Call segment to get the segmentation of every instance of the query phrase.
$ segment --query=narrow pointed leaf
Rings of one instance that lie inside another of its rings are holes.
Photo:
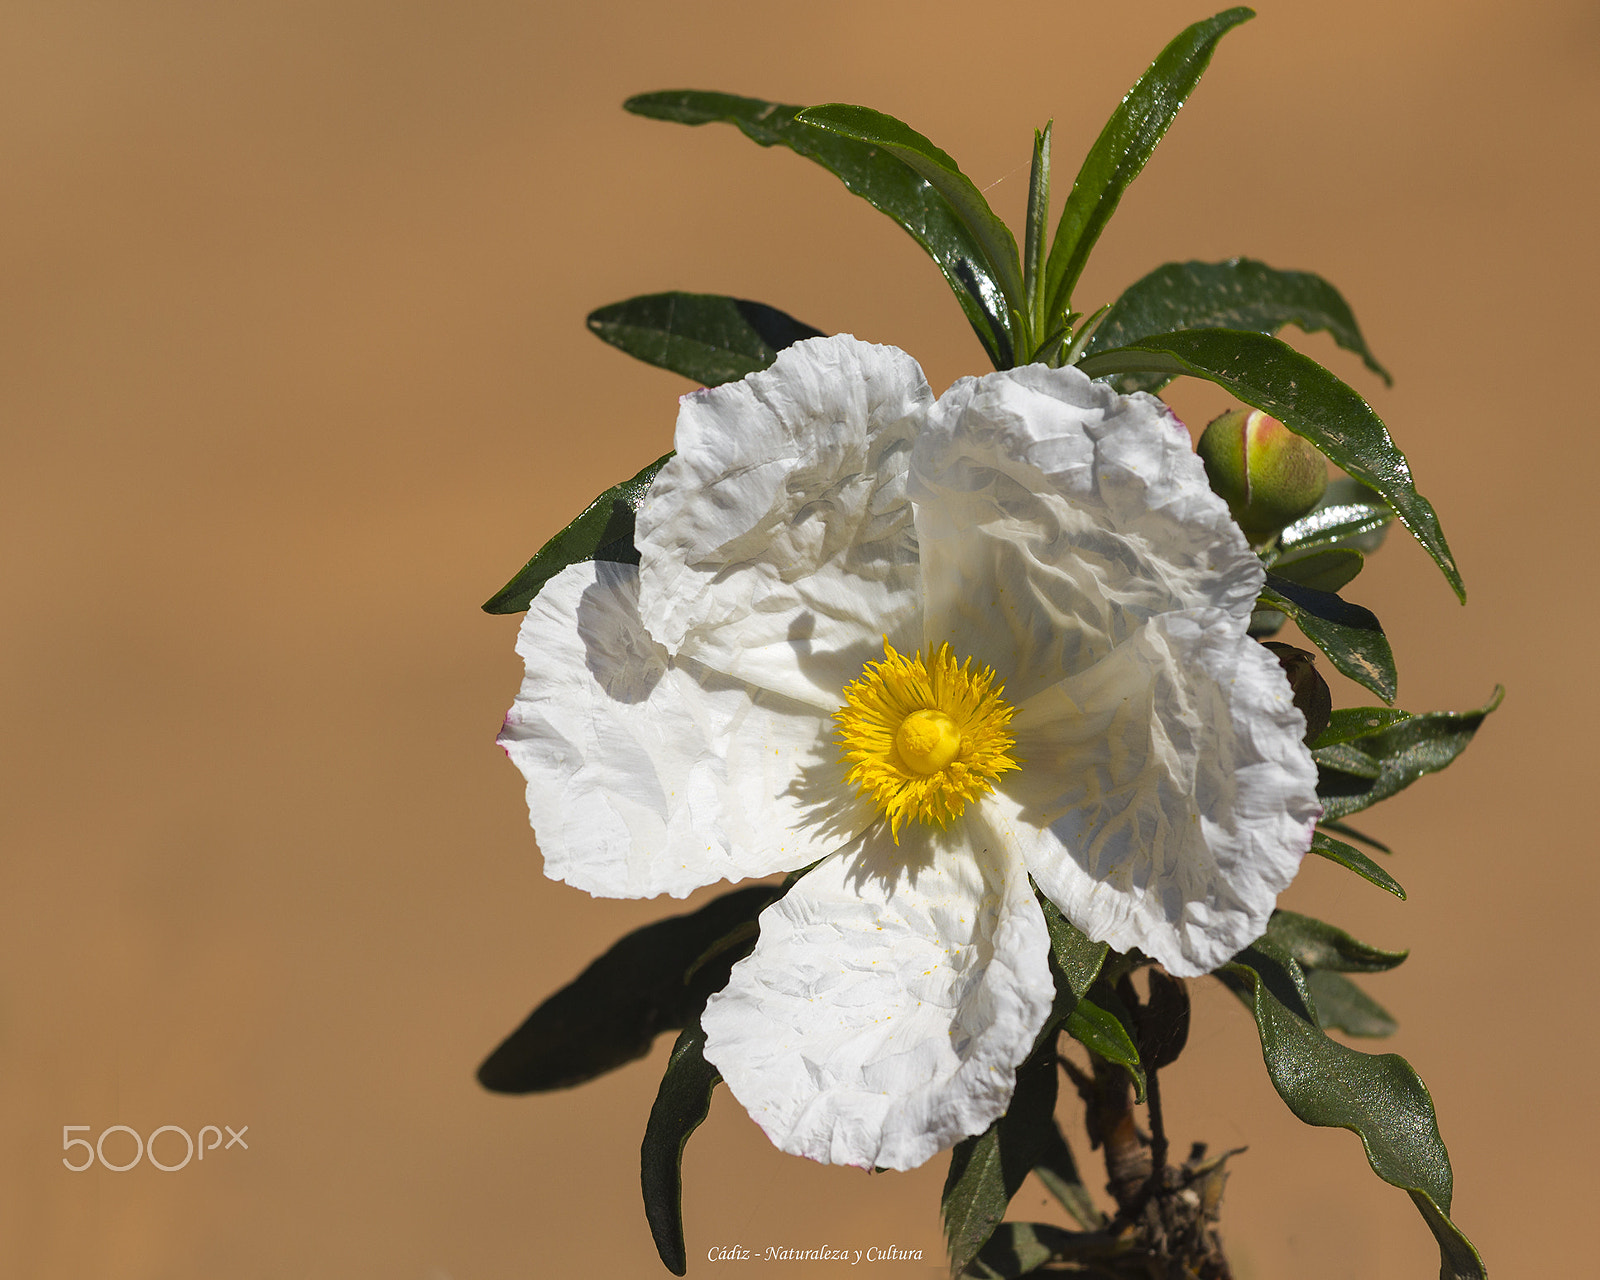
[[[830,170],[852,192],[895,220],[937,263],[996,368],[1008,368],[1015,362],[1006,293],[990,270],[983,247],[948,200],[916,172],[887,151],[796,119],[802,107],[712,92],[675,89],[629,98],[624,109],[641,116],[691,125],[719,122],[734,124],[747,137],[764,147],[782,145]]]
[[[1075,285],[1094,246],[1128,186],[1141,171],[1207,67],[1219,39],[1234,27],[1256,15],[1247,7],[1235,7],[1188,27],[1166,46],[1120,102],[1082,164],[1058,225],[1047,265],[1047,314],[1051,319],[1067,310]]]
[[[1389,892],[1403,901],[1407,895],[1399,882],[1371,859],[1352,846],[1336,839],[1319,830],[1314,835],[1310,852],[1350,869],[1371,883]]]
[[[954,159],[924,136],[896,118],[864,106],[832,103],[806,108],[797,119],[802,123],[815,126],[885,151],[907,165],[944,197],[982,248],[991,274],[999,283],[1010,307],[1021,308],[1025,303],[1025,292],[1016,243],[1011,231],[994,212],[978,188],[962,173]]]
[[[708,1116],[713,1090],[722,1077],[703,1057],[705,1036],[696,1017],[694,1024],[684,1029],[674,1046],[649,1118],[641,1149],[641,1186],[647,1220],[661,1261],[674,1275],[686,1274],[686,1249],[682,1218],[682,1154],[690,1136]]]
[[[1474,1248],[1448,1218],[1453,1188],[1452,1171],[1428,1091],[1409,1064],[1396,1054],[1368,1055],[1334,1041],[1281,1004],[1254,969],[1235,960],[1220,975],[1249,1001],[1259,1032],[1264,1060],[1275,1089],[1298,1118],[1314,1126],[1347,1128],[1359,1135],[1371,1167],[1381,1179],[1408,1192],[1435,1236],[1441,1249],[1441,1280],[1484,1280],[1486,1273]]]
[[[757,885],[727,893],[694,912],[657,921],[623,937],[573,981],[541,1004],[483,1063],[477,1077],[490,1091],[519,1094],[552,1090],[580,1084],[646,1054],[658,1032],[682,1029],[696,1018],[708,995],[725,985],[731,965],[749,951],[754,936],[745,936],[742,945],[718,949],[717,944],[729,934],[742,931],[782,891],[771,885]]]
[[[1366,834],[1344,823],[1324,819],[1320,825],[1328,831],[1359,841],[1385,854],[1392,854],[1393,850],[1389,846]]]
[[[1295,912],[1279,909],[1272,914],[1265,936],[1284,947],[1303,968],[1362,973],[1382,972],[1395,968],[1409,956],[1407,951],[1391,952],[1360,942],[1344,931],[1322,921]]]
[[[1398,1028],[1398,1023],[1386,1010],[1343,974],[1326,970],[1313,970],[1307,973],[1307,981],[1315,1000],[1320,1024],[1324,1030],[1336,1030],[1352,1036],[1371,1038],[1382,1038],[1393,1034]]]
[[[1358,394],[1321,365],[1276,338],[1238,330],[1211,329],[1157,335],[1085,358],[1077,366],[1091,377],[1143,371],[1195,375],[1225,387],[1239,399],[1274,416],[1318,448],[1329,459],[1382,496],[1441,569],[1460,599],[1465,600],[1465,589],[1432,505],[1416,491],[1406,457],[1392,440],[1382,420]]]
[[[1093,990],[1093,998],[1085,997],[1079,999],[1066,1019],[1063,1029],[1090,1050],[1108,1061],[1124,1068],[1133,1082],[1138,1102],[1144,1102],[1147,1082],[1136,1043],[1130,1030],[1127,1010],[1108,985],[1098,981]]]
[[[1272,573],[1296,584],[1326,593],[1337,593],[1363,570],[1365,557],[1358,551],[1344,548],[1331,548],[1284,556],[1274,561],[1271,568]]]
[[[766,304],[712,294],[669,292],[636,297],[597,309],[587,317],[587,326],[597,337],[645,362],[675,372],[709,387],[732,381],[769,367],[781,350],[797,341],[822,336],[822,332]]]
[[[1305,332],[1328,331],[1338,345],[1361,356],[1367,367],[1391,385],[1392,378],[1373,356],[1345,299],[1330,283],[1313,273],[1278,270],[1248,258],[1234,258],[1218,263],[1191,262],[1165,264],[1133,284],[1114,303],[1088,347],[1089,354],[1132,344],[1151,335],[1182,330],[1224,328],[1274,335],[1291,323]],[[1117,388],[1125,393],[1135,390],[1156,391],[1169,379],[1162,374],[1132,375],[1119,379]]]
[[[1259,603],[1289,615],[1312,642],[1325,653],[1338,671],[1390,702],[1397,692],[1397,676],[1391,649],[1376,617],[1364,608],[1346,602],[1336,594],[1301,586],[1269,572]]]
[[[1313,757],[1319,764],[1318,796],[1324,807],[1324,821],[1336,821],[1368,807],[1411,785],[1424,775],[1446,768],[1468,745],[1486,717],[1498,706],[1504,694],[1499,687],[1487,705],[1471,712],[1417,714],[1339,745],[1358,751],[1379,770],[1376,777],[1360,777],[1330,766],[1321,760],[1321,749],[1313,745]]]
[[[1054,326],[1048,325],[1044,314],[1045,288],[1044,276],[1048,241],[1048,222],[1050,198],[1052,123],[1048,121],[1043,131],[1036,131],[1031,167],[1024,242],[1023,265],[1028,316],[1035,340],[1034,351],[1026,353],[1029,360],[1038,355]]]
[[[574,520],[548,541],[501,590],[481,607],[492,615],[523,612],[546,583],[568,565],[594,560],[638,564],[639,554],[634,542],[636,514],[655,476],[673,454],[667,453],[627,480],[603,492]]]
[[[1008,1110],[982,1134],[965,1140],[954,1147],[940,1203],[953,1275],[959,1275],[978,1254],[1003,1219],[1008,1204],[1043,1153],[1052,1125],[1059,1079],[1052,1045],[1038,1048],[1018,1069],[1016,1085]]]

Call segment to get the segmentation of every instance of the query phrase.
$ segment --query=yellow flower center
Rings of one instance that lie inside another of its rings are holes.
[[[997,776],[1020,765],[1009,753],[1016,742],[1007,730],[1015,709],[1003,699],[992,668],[973,670],[971,657],[959,664],[948,644],[929,654],[901,655],[885,640],[885,660],[867,663],[861,676],[844,690],[846,705],[835,714],[841,751],[851,766],[845,778],[878,804],[890,821],[896,844],[901,827],[909,819],[944,828],[972,802],[991,792]]]

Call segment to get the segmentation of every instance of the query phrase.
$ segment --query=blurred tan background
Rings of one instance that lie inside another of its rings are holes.
[[[0,904],[0,1276],[100,1280],[658,1276],[637,1193],[637,1147],[665,1051],[572,1094],[506,1100],[477,1090],[475,1064],[539,1000],[623,932],[680,905],[596,901],[543,879],[516,776],[492,742],[518,680],[513,620],[477,607],[588,498],[668,448],[681,380],[627,360],[584,331],[591,307],[667,287],[733,293],[917,354],[937,391],[983,358],[935,270],[908,238],[817,167],[716,126],[693,131],[624,115],[624,96],[667,86],[716,88],[797,102],[862,101],[903,117],[940,142],[1015,223],[1022,209],[1031,128],[1055,117],[1060,197],[1111,107],[1163,43],[1211,6],[815,2],[780,9],[718,0],[639,4],[9,0],[0,7],[0,716],[5,884]],[[1429,1082],[1457,1168],[1456,1216],[1501,1278],[1586,1271],[1595,1123],[1593,767],[1593,385],[1600,9],[1592,0],[1270,3],[1233,35],[1103,241],[1079,295],[1092,305],[1165,260],[1247,254],[1334,280],[1398,380],[1390,392],[1322,338],[1302,344],[1371,396],[1439,509],[1472,593],[1464,611],[1420,551],[1398,536],[1352,591],[1391,631],[1407,708],[1471,708],[1503,680],[1507,701],[1458,765],[1363,818],[1394,846],[1404,905],[1328,864],[1310,865],[1284,901],[1414,957],[1370,988],[1402,1021],[1393,1043]],[[1192,1049],[1164,1079],[1175,1144],[1248,1145],[1229,1187],[1225,1231],[1243,1280],[1430,1277],[1437,1253],[1407,1197],[1371,1176],[1354,1135],[1302,1128],[1271,1093],[1248,1017],[1215,983],[1199,983]],[[879,1274],[938,1276],[940,1160],[910,1175],[869,1176],[780,1157],[722,1091],[685,1159],[691,1274],[748,1274],[758,1263],[706,1263],[713,1245],[923,1249],[925,1264],[879,1264]],[[248,1126],[247,1143],[175,1172],[66,1172],[60,1138],[67,1126]],[[1224,403],[1207,388],[1175,395],[1192,426]],[[1031,1183],[1014,1212],[1047,1215]]]

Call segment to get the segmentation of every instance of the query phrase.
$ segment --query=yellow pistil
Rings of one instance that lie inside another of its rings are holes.
[[[1003,699],[992,668],[973,670],[971,657],[959,664],[948,643],[928,655],[903,656],[884,639],[885,660],[867,663],[861,676],[844,690],[846,705],[835,714],[841,751],[851,766],[845,778],[875,801],[889,819],[895,842],[908,819],[943,827],[962,813],[967,805],[989,793],[1000,774],[1020,767],[1009,753],[1016,743],[1007,728],[1016,711]]]

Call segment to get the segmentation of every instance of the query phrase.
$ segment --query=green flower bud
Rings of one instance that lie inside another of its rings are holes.
[[[1197,444],[1212,490],[1224,499],[1242,530],[1253,543],[1262,543],[1317,505],[1327,485],[1326,463],[1315,447],[1261,410],[1233,409],[1209,423]]]

